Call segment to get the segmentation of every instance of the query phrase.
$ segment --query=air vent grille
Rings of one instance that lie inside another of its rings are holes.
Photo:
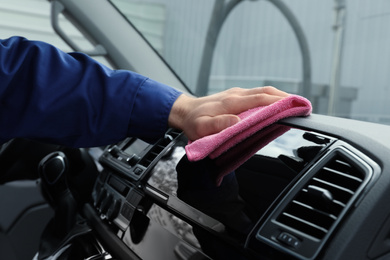
[[[148,167],[152,164],[152,163],[159,155],[168,145],[171,141],[172,140],[164,139],[166,138],[162,139],[149,150],[149,151],[142,159],[139,163],[141,165],[147,168]]]
[[[151,149],[142,159],[139,163],[141,165],[147,168],[151,165],[153,161],[157,158],[166,147],[182,133],[178,130],[172,129],[170,129],[167,133],[164,138],[160,139]]]
[[[173,129],[167,133],[171,136],[172,136],[173,140],[174,139],[179,136],[182,132],[181,131],[176,129]]]
[[[298,193],[277,218],[278,222],[317,239],[322,239],[327,234],[344,210],[366,178],[366,173],[361,168],[355,167],[347,157],[340,153],[336,153],[336,155],[323,166],[314,176]]]

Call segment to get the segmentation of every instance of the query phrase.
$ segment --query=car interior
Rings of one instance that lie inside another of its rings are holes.
[[[218,259],[305,259],[337,260],[348,259],[390,259],[390,125],[318,113],[314,112],[309,117],[294,117],[283,119],[260,130],[214,159],[208,157],[196,162],[188,160],[185,149],[189,139],[178,129],[168,129],[164,136],[153,144],[133,137],[103,147],[71,148],[25,139],[14,139],[1,146],[0,153],[0,259],[142,259],[149,260],[166,259],[189,260]],[[126,1],[103,1],[51,0],[50,3],[53,29],[76,51],[105,56],[109,65],[115,68],[130,69],[176,87],[189,94],[195,94],[161,55],[137,26],[129,22],[125,15],[117,15]],[[94,48],[86,50],[73,42],[61,25],[63,15],[85,34]],[[312,101],[314,109],[321,109],[321,101],[317,95]],[[224,176],[221,183],[216,183],[220,173],[230,168],[235,168]],[[107,20],[126,33],[118,33]]]

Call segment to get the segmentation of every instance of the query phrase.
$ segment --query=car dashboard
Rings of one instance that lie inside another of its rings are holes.
[[[152,259],[384,259],[390,252],[390,247],[386,243],[390,229],[390,207],[387,202],[389,181],[388,162],[390,151],[389,127],[355,121],[316,115],[306,118],[291,118],[265,128],[214,159],[207,158],[196,162],[190,162],[186,156],[184,148],[188,141],[181,132],[171,129],[156,144],[149,144],[139,139],[131,138],[105,148],[99,159],[102,168],[93,189],[91,202],[84,207],[84,214],[90,221],[102,241],[117,258]],[[217,182],[223,172],[222,183]]]

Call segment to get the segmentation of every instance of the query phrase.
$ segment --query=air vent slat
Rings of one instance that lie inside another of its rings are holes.
[[[335,183],[339,186],[345,187],[349,190],[353,191],[357,189],[359,187],[363,180],[357,177],[353,176],[347,174],[331,168],[325,167],[319,173],[317,177],[318,178],[326,181],[331,183]]]
[[[325,180],[315,177],[312,179],[317,182],[323,183],[325,185],[333,187],[336,189],[338,189],[348,193],[352,195],[353,193],[354,195],[354,191],[352,190],[339,185],[333,182],[329,182]]]
[[[331,172],[335,174],[334,176],[340,175],[341,176],[347,179],[355,181],[361,183],[363,180],[362,179],[355,176],[350,175],[342,172],[338,170],[326,167],[322,168],[326,171]]]
[[[172,141],[165,139],[161,139],[159,143],[158,143],[154,146],[152,148],[144,157],[139,163],[141,165],[147,168],[148,167],[152,164],[152,163],[159,155],[170,143]]]
[[[178,130],[174,129],[171,129],[173,130],[169,132],[169,135],[172,136],[173,140],[174,139],[182,133]]]
[[[313,207],[294,200],[286,210],[285,212],[286,212],[297,217],[301,219],[303,219],[309,222],[315,222],[319,223],[318,225],[324,228],[329,228],[335,219],[335,216],[326,212],[317,209]]]
[[[340,207],[344,207],[347,205],[339,201],[335,200],[333,200],[333,204],[334,203],[340,206]]]
[[[331,183],[325,181],[317,178],[313,178],[313,182],[310,184],[313,184],[324,188],[328,190],[333,194],[334,198],[344,203],[345,203],[353,196],[354,192],[341,186]]]
[[[154,151],[152,152],[159,153],[167,146],[163,146],[159,145],[155,147],[156,148],[152,150]]]
[[[330,205],[326,203],[320,203],[319,205],[318,201],[305,191],[301,191],[296,198],[296,201],[300,201],[299,202],[317,209],[318,210],[323,212],[327,212],[331,215],[338,216],[343,209],[344,209],[345,205],[337,202],[336,200],[333,200],[331,205]]]
[[[280,217],[279,221],[284,224],[293,228],[297,230],[302,230],[307,234],[315,238],[320,239],[326,235],[327,231],[327,230],[321,227],[314,224],[298,218],[294,216],[287,213],[283,213]]]
[[[357,179],[364,180],[365,178],[365,173],[358,170],[344,159],[345,158],[338,158],[333,161],[329,163],[326,167],[329,168],[342,172],[349,175],[349,176],[359,178]]]

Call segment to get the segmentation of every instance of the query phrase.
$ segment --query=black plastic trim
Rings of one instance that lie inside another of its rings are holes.
[[[319,253],[326,242],[351,208],[356,207],[368,189],[370,184],[379,176],[380,169],[378,165],[369,159],[363,159],[357,155],[359,152],[349,145],[341,141],[337,141],[323,158],[316,163],[295,185],[280,203],[268,217],[258,230],[255,236],[258,240],[278,249],[279,250],[292,255],[301,259],[314,259]],[[321,169],[331,160],[335,157],[337,153],[342,154],[356,167],[365,172],[366,176],[361,185],[347,203],[344,208],[330,228],[325,233],[324,237],[320,238],[315,238],[283,224],[277,220],[278,216],[283,212],[293,199],[316,173]],[[299,243],[294,247],[285,243],[277,234],[286,232],[295,238],[296,236]]]
[[[113,232],[111,228],[100,219],[98,217],[93,207],[89,204],[85,204],[82,210],[84,215],[92,226],[94,231],[96,232],[99,239],[102,243],[107,251],[116,259],[137,260],[142,260],[138,256],[125,245],[122,240],[119,239]]]

